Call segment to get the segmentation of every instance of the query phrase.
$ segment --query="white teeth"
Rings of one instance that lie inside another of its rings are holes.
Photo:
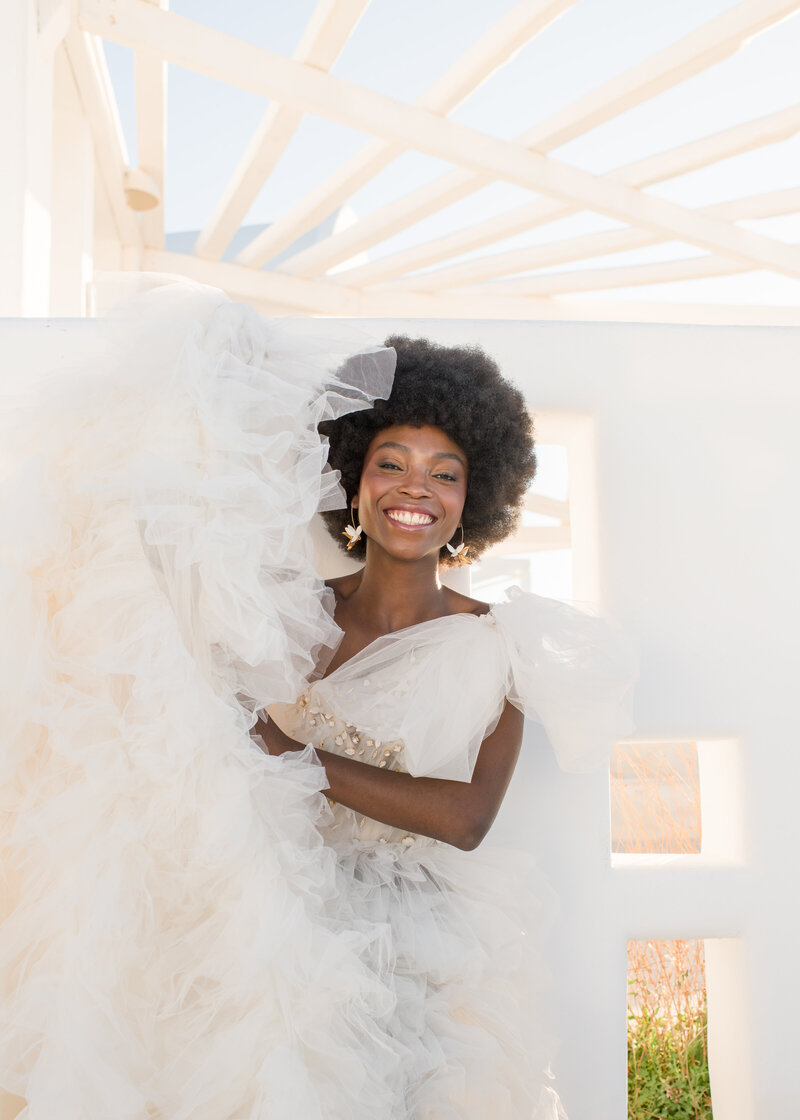
[[[432,516],[425,514],[399,510],[394,510],[386,514],[392,519],[409,525],[430,524],[435,520]]]

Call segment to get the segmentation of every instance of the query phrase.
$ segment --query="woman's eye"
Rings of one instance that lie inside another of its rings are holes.
[[[378,464],[379,468],[383,469],[384,468],[388,468],[401,469],[398,464],[390,462],[382,462]]]
[[[436,476],[443,479],[447,481],[455,482],[457,481],[456,477],[451,474],[442,472]]]

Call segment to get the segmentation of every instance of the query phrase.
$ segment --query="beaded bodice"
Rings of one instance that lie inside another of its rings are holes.
[[[299,741],[310,743],[315,747],[384,769],[407,772],[403,763],[404,743],[400,740],[385,741],[362,732],[355,724],[345,721],[325,708],[318,700],[314,682],[307,687],[294,704],[283,710],[282,725],[287,718],[292,726],[285,729]],[[427,837],[407,833],[365,816],[337,803],[328,798],[334,819],[327,829],[333,842],[351,840],[386,843],[399,843],[406,847],[419,844],[431,844],[437,842]]]

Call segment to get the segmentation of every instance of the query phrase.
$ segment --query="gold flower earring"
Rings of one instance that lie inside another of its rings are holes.
[[[344,527],[343,534],[348,537],[348,543],[346,547],[347,551],[351,550],[356,544],[361,537],[363,528],[360,524],[357,528],[354,523],[354,512],[353,499],[351,499],[350,507],[351,517],[351,524]]]
[[[455,548],[448,542],[446,546],[454,563],[459,566],[472,564],[472,560],[468,558],[466,554],[469,548],[464,541],[464,536],[463,523],[458,526],[461,530],[461,543]]]

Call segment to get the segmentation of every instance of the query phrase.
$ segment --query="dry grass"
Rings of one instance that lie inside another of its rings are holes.
[[[664,744],[627,744],[617,749],[611,772],[611,802],[612,852],[694,854],[700,851],[701,833],[700,799],[697,749],[694,743],[668,743]]]
[[[699,852],[701,843],[701,818],[697,749],[694,743],[671,743],[667,744],[627,744],[617,750],[611,773],[612,852],[689,854]],[[663,941],[629,942],[629,1012],[638,1018],[644,1009],[652,1016],[663,1016],[673,1023],[696,1012],[705,1002],[704,954],[702,941]]]
[[[707,1080],[704,950],[701,940],[630,941],[628,947],[629,1071],[630,1116],[659,1116],[664,1107],[675,1108],[674,1116],[710,1116]],[[612,847],[613,852],[690,854],[700,852],[701,839],[700,796],[696,745],[684,744],[628,744],[618,749],[612,770],[611,789]]]

